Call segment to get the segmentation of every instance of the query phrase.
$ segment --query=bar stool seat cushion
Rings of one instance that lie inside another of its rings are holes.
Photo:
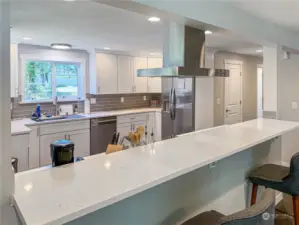
[[[221,224],[219,223],[221,218],[225,216],[224,215],[216,211],[209,211],[202,213],[184,222],[182,225],[216,225]]]
[[[259,183],[256,184],[264,183],[266,181],[279,182],[283,182],[284,178],[285,178],[288,176],[289,172],[290,171],[288,167],[272,164],[266,164],[258,168],[250,173],[249,178],[250,180],[254,180]]]

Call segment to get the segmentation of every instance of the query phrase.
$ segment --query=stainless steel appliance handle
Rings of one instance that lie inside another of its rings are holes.
[[[172,102],[173,98],[173,88],[171,88],[169,98],[169,105],[170,117],[172,121],[173,119],[172,113],[173,111],[173,100]]]
[[[176,92],[174,87],[173,90],[173,111],[172,109],[173,113],[172,111],[173,116],[173,120],[175,120],[176,116]]]
[[[109,120],[96,121],[92,121],[93,124],[100,124],[112,122],[117,122],[117,120],[115,119],[111,119]]]

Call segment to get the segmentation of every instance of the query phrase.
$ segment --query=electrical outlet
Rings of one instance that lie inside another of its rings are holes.
[[[220,98],[217,98],[217,104],[220,105]]]
[[[143,100],[146,101],[147,99],[147,97],[145,96],[143,96]]]
[[[297,102],[292,102],[292,109],[297,109],[298,107],[298,106]]]
[[[124,103],[124,97],[121,97],[121,103]]]
[[[217,161],[214,162],[209,164],[209,169],[212,169],[216,167],[217,163]]]
[[[96,98],[91,98],[90,100],[90,104],[96,104]]]

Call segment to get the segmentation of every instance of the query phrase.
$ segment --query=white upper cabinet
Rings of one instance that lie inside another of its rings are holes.
[[[97,86],[96,93],[99,94],[114,94],[118,92],[117,87],[118,77],[117,68],[118,64],[117,57],[116,55],[100,53],[96,53],[96,64],[97,82]]]
[[[130,93],[134,92],[133,81],[133,66],[134,68],[133,62],[133,58],[128,56],[118,56],[118,93]]]
[[[148,78],[146,77],[137,77],[137,70],[140,69],[147,69],[147,58],[141,58],[139,57],[134,59],[134,92],[141,93],[147,93],[148,91]]]
[[[148,92],[151,93],[161,93],[162,86],[161,79],[160,77],[149,77],[148,80]],[[162,68],[163,66],[163,58],[148,58],[148,68]]]

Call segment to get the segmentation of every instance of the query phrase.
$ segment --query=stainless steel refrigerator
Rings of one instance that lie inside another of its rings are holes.
[[[195,109],[194,105],[195,99],[195,77],[185,77],[178,77],[162,78],[162,102],[163,106],[162,117],[162,139],[168,139],[176,136],[181,134],[191,132],[195,130]]]

